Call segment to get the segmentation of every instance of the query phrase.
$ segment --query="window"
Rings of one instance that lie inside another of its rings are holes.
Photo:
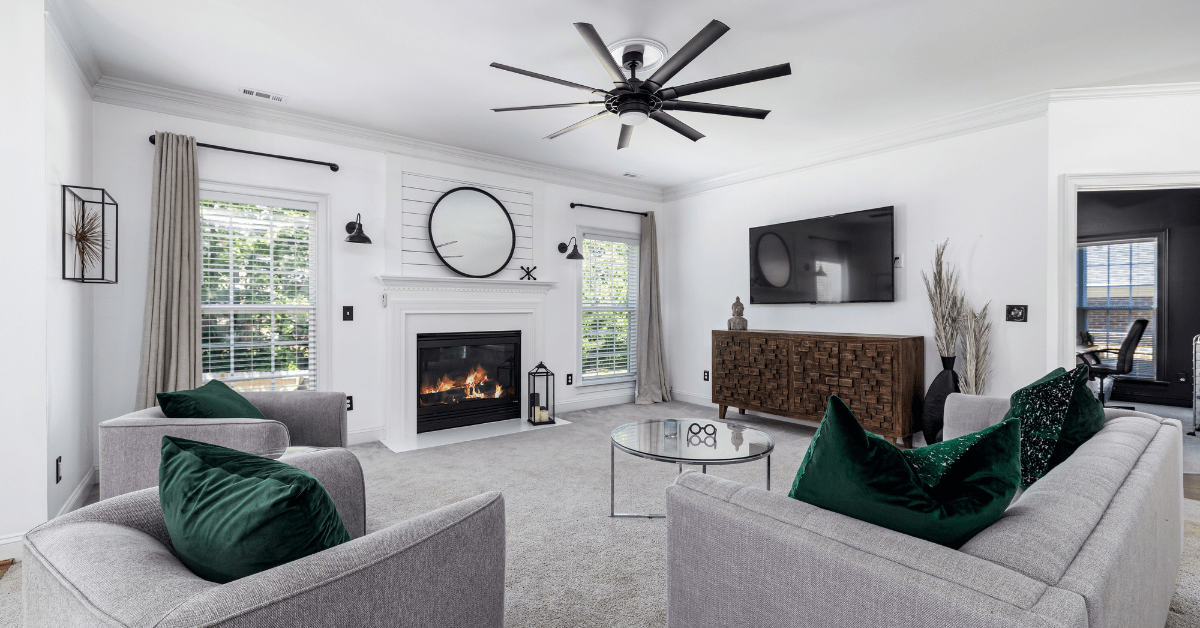
[[[581,382],[627,381],[636,377],[636,316],[638,292],[638,240],[632,237],[585,233],[581,239],[581,251],[585,258],[582,263],[582,351]]]
[[[1119,349],[1134,320],[1147,319],[1149,324],[1135,352],[1133,372],[1126,377],[1156,380],[1156,352],[1158,256],[1158,239],[1144,239],[1085,243],[1080,245],[1078,256],[1079,282],[1078,307],[1084,310],[1083,324],[1098,348]],[[1101,355],[1106,366],[1115,364],[1116,352]]]
[[[201,289],[202,313],[202,367],[204,380],[220,379],[238,391],[316,390],[317,386],[316,357],[315,205],[309,209],[216,200],[200,201],[203,277]],[[290,205],[306,206],[310,203],[297,202]]]

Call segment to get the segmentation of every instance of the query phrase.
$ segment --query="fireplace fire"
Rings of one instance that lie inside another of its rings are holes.
[[[520,331],[507,332],[480,332],[429,334],[418,334],[418,350],[417,381],[418,391],[418,433],[520,417]]]

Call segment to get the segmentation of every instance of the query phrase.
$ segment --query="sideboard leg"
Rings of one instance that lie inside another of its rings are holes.
[[[724,420],[726,416],[726,412],[729,406],[719,404],[718,411],[718,418]]]
[[[738,412],[740,415],[744,415],[746,414],[746,410],[744,408],[740,408],[739,407]]]
[[[913,449],[913,436],[909,435],[901,439],[901,443],[904,449]]]

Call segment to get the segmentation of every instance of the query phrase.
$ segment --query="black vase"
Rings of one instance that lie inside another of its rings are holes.
[[[941,357],[943,370],[936,375],[924,399],[922,421],[923,433],[927,444],[941,443],[944,418],[944,407],[947,398],[950,394],[960,392],[959,377],[953,369],[956,357]]]

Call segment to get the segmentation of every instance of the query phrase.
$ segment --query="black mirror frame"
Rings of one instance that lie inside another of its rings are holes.
[[[493,276],[505,269],[511,261],[515,252],[516,238],[515,227],[510,213],[500,200],[488,192],[477,187],[463,186],[449,190],[440,196],[430,211],[427,226],[431,247],[438,258],[447,268],[462,276],[472,278],[485,278]],[[447,197],[459,191],[473,191],[481,193],[492,199],[503,212],[508,222],[512,237],[510,250],[507,259],[493,272],[483,275],[470,275],[456,268],[443,258],[433,237],[432,228],[433,219],[439,204]]]

